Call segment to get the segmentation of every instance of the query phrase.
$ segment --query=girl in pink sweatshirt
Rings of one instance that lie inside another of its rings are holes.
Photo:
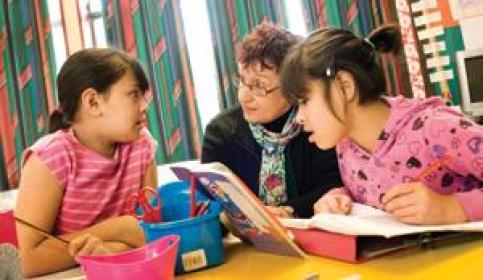
[[[416,99],[382,97],[386,89],[384,74],[375,59],[377,53],[396,52],[400,46],[400,32],[395,26],[383,26],[370,34],[365,40],[345,30],[326,28],[315,31],[289,54],[282,69],[283,92],[290,98],[299,102],[298,120],[311,135],[309,139],[321,149],[337,148],[341,176],[345,186],[332,190],[320,198],[314,206],[316,212],[349,213],[353,201],[373,206],[387,211],[403,222],[414,224],[444,224],[483,220],[483,128],[467,119],[462,114],[447,107],[440,98]]]

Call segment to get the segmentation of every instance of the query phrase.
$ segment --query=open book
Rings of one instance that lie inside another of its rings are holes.
[[[410,225],[398,221],[389,214],[381,210],[372,207],[357,203],[353,203],[351,213],[347,215],[324,213],[316,215],[309,219],[279,219],[285,227],[303,229],[316,228],[336,233],[359,236],[382,236],[387,238],[404,235],[428,232],[463,231],[483,232],[483,222],[472,222],[457,224],[429,226]]]
[[[397,221],[388,213],[363,204],[354,203],[350,215],[332,214],[318,214],[309,219],[279,219],[283,225],[290,228],[298,245],[309,253],[355,263],[359,262],[402,249],[417,247],[426,248],[431,248],[437,245],[446,245],[468,241],[481,238],[483,230],[483,222],[474,222],[459,224],[431,226],[422,226],[410,225]]]
[[[460,224],[433,226],[417,226],[405,224],[397,221],[389,214],[369,206],[354,203],[351,215],[329,214],[319,214],[309,219],[276,219],[267,210],[262,203],[242,181],[225,166],[220,163],[211,163],[188,167],[170,167],[179,179],[189,181],[192,175],[199,180],[199,189],[209,196],[219,201],[235,227],[245,238],[251,240],[255,247],[264,251],[284,255],[305,257],[304,251],[313,254],[337,259],[350,262],[358,262],[398,250],[417,246],[425,247],[452,242],[459,242],[481,238],[481,234],[467,234],[463,232],[483,232],[483,222],[475,222]],[[290,230],[288,234],[286,227]]]
[[[192,167],[188,167],[172,166],[171,169],[180,180],[189,181],[193,175],[198,181],[198,189],[200,190],[220,203],[229,219],[238,232],[245,238],[251,241],[257,249],[264,251],[281,255],[303,257],[307,255],[295,244],[288,232],[280,223],[278,220],[271,215],[263,204],[252,192],[245,184],[245,183],[223,164],[215,162],[211,163],[202,164]]]

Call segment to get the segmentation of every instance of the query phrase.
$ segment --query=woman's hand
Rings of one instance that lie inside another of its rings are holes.
[[[420,182],[414,182],[412,183],[396,185],[391,188],[386,192],[381,201],[385,210],[395,216],[395,218],[403,222],[411,224],[430,225],[458,223],[467,221],[468,219],[461,205],[458,201],[455,196],[451,195],[440,194],[432,190]]]
[[[339,193],[331,193],[329,192],[322,196],[314,205],[314,214],[323,213],[348,214],[351,210],[352,204],[352,199],[348,195]]]
[[[284,218],[292,218],[293,216],[293,210],[291,207],[287,206],[266,206],[267,210],[272,214],[277,217]]]

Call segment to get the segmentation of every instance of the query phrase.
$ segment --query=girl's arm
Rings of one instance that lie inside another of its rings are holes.
[[[465,182],[460,185],[454,185],[452,174],[443,174],[440,179],[442,187],[451,187],[455,192],[449,195],[439,193],[427,187],[424,183],[416,182],[394,186],[386,192],[382,200],[385,210],[391,213],[401,221],[414,224],[437,224],[460,223],[470,220],[474,221],[483,220],[483,190],[481,186],[483,178],[483,160],[481,156],[483,147],[483,128],[479,126],[446,107],[440,107],[428,116],[424,124],[424,129],[426,145],[435,158],[450,157],[450,160],[445,162],[445,166],[449,169],[465,178]]]
[[[124,216],[109,219],[81,231],[64,235],[63,238],[73,242],[68,246],[56,240],[46,238],[34,230],[17,222],[17,232],[22,264],[24,272],[27,277],[55,272],[76,266],[75,258],[69,253],[69,248],[73,253],[82,252],[88,250],[92,252],[96,250],[91,246],[102,247],[104,251],[120,251],[141,246],[144,242],[144,234],[133,217]],[[32,154],[23,167],[19,188],[19,193],[15,212],[16,216],[48,232],[53,232],[58,212],[62,202],[63,189],[60,183],[50,170],[36,155]],[[101,239],[98,243],[91,241]]]
[[[142,161],[147,163],[147,167],[142,179],[141,186],[142,188],[146,187],[150,187],[156,190],[158,186],[157,183],[157,168],[156,164],[155,155],[157,147],[157,143],[148,130],[144,128],[141,143],[141,148],[143,151],[143,157]]]
[[[153,160],[148,167],[144,176],[141,187],[150,187],[156,189],[157,189],[158,185],[157,184],[157,167],[155,161]]]
[[[465,177],[470,185],[466,186],[456,186],[462,190],[454,195],[463,208],[468,219],[474,221],[479,220],[483,220],[483,191],[482,187],[483,177],[483,127],[469,120],[445,107],[437,111],[429,117],[425,126],[426,137],[428,140],[429,147],[435,156],[449,155],[452,159],[446,164],[448,168]]]

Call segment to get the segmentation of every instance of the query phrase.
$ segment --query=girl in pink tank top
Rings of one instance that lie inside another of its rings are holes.
[[[70,241],[68,245],[46,238],[33,229],[17,223],[18,239],[23,269],[27,277],[66,269],[76,265],[74,257],[78,254],[102,254],[126,250],[144,245],[144,235],[134,217],[128,215],[125,202],[128,196],[145,186],[156,186],[155,164],[154,159],[156,144],[148,130],[144,127],[146,120],[148,81],[139,63],[126,53],[112,49],[84,49],[70,56],[61,69],[57,79],[59,107],[50,115],[49,134],[41,138],[24,152],[16,216],[52,234]]]

